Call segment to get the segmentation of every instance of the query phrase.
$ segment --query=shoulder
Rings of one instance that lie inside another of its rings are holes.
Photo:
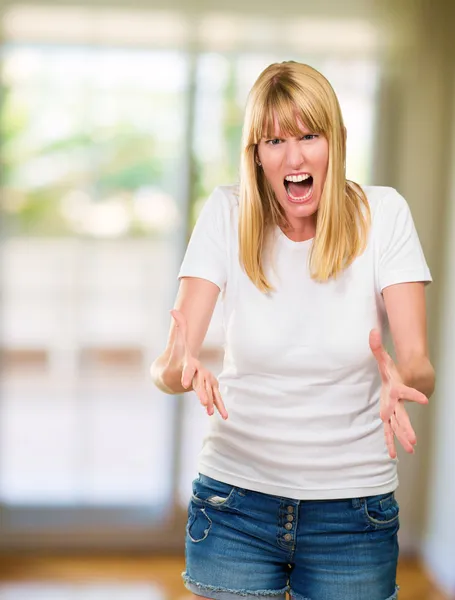
[[[204,203],[202,210],[206,213],[213,213],[221,217],[227,217],[239,204],[239,186],[234,184],[232,185],[222,185],[215,187]]]
[[[390,223],[390,220],[394,220],[401,212],[409,213],[409,205],[405,199],[395,188],[386,186],[361,186],[367,198],[371,212],[372,224],[379,227],[384,223]]]
[[[238,221],[239,195],[239,186],[234,184],[232,185],[221,185],[214,188],[212,192],[204,203],[200,212],[199,221],[209,224],[215,224],[220,232],[232,230]]]
[[[374,212],[378,210],[392,210],[401,206],[407,203],[403,197],[395,188],[387,186],[361,186],[367,198],[371,208]]]
[[[223,185],[217,186],[214,190],[213,194],[217,197],[225,210],[231,211],[239,206],[240,195],[239,186],[238,184],[233,184],[229,185]]]

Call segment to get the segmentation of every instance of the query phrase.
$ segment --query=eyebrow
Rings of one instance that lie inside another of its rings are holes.
[[[281,132],[277,135],[275,131],[271,136],[268,136],[264,134],[261,139],[280,139],[286,137],[298,137],[298,135],[292,135],[289,136]],[[309,129],[305,129],[304,131],[299,131],[299,135],[309,135],[315,132]]]

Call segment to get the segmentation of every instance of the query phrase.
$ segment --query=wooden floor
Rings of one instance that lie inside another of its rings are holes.
[[[191,596],[182,585],[180,575],[184,567],[184,559],[180,557],[130,556],[63,556],[59,557],[49,556],[23,557],[19,556],[0,556],[0,600],[188,600]],[[447,600],[437,592],[420,566],[414,561],[402,561],[399,566],[398,582],[401,588],[399,600]]]

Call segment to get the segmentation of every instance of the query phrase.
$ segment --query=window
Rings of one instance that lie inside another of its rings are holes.
[[[115,504],[148,505],[165,502],[171,492],[172,456],[162,450],[172,444],[172,402],[162,402],[149,381],[149,363],[164,343],[167,327],[162,317],[174,291],[179,248],[175,241],[181,219],[182,185],[177,175],[184,165],[185,97],[188,81],[187,57],[177,52],[40,45],[10,44],[4,48],[4,84],[6,92],[2,115],[4,171],[3,182],[4,213],[2,335],[4,360],[2,394],[0,496],[5,504]]]

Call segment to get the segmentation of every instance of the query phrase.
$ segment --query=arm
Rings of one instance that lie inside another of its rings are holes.
[[[208,329],[220,290],[218,286],[208,280],[192,277],[182,277],[174,308],[184,314],[187,324],[187,338],[188,348],[192,356],[197,358]],[[151,370],[152,379],[157,387],[166,393],[177,394],[189,391],[192,387],[184,388],[181,382],[185,350],[174,319],[172,319],[166,350],[152,363]]]
[[[424,282],[411,282],[391,285],[383,289],[383,295],[397,360],[397,368],[403,380],[404,384],[418,390],[428,397],[433,393],[435,384],[435,373],[428,354],[425,291]]]

